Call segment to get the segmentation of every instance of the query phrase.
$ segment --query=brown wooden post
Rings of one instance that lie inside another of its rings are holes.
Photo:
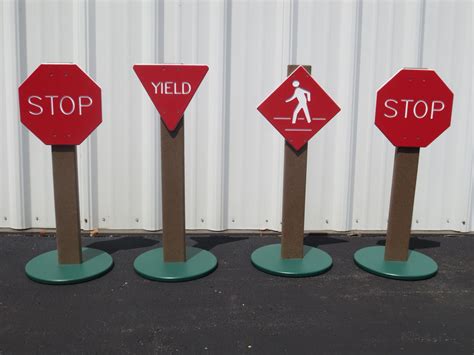
[[[306,179],[307,163],[307,143],[299,151],[295,151],[292,146],[285,142],[283,194],[282,228],[281,257],[285,259],[298,258],[303,258],[304,254],[304,226],[305,204]],[[299,67],[299,65],[288,65],[288,76]],[[311,66],[303,66],[310,74],[311,72]]]
[[[184,119],[183,117],[174,131],[171,133],[161,119],[161,136],[162,192],[163,241],[164,262],[182,262],[186,260],[185,234],[185,191],[184,168]]]
[[[393,174],[387,234],[384,260],[405,261],[408,259],[408,254],[415,193],[420,148],[416,147],[397,147],[395,153]]]
[[[52,152],[55,210],[56,220],[56,234],[58,257],[59,264],[78,264],[82,262],[82,255],[80,233],[80,216],[78,186],[77,157],[76,145],[52,145]]]

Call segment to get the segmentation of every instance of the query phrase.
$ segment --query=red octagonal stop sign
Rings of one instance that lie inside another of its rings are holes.
[[[19,86],[19,97],[21,122],[43,142],[48,145],[78,145],[86,139],[102,121],[101,104],[101,89],[92,79],[75,64],[42,64]]]
[[[302,66],[299,66],[293,73],[258,106],[258,111],[283,135],[286,140],[295,150],[299,150],[323,127],[340,111],[339,107]]]
[[[422,69],[402,69],[396,74],[383,86],[378,90],[375,117],[375,124],[394,145],[400,147],[426,147],[450,126],[453,100],[453,95],[451,91],[434,70]]]

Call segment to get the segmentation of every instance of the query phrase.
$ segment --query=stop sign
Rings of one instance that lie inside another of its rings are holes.
[[[402,69],[378,90],[376,103],[375,124],[390,141],[397,147],[426,147],[450,126],[453,100],[453,95],[451,91],[434,70],[422,69]]]
[[[102,121],[101,104],[101,89],[90,77],[75,64],[42,64],[19,86],[19,98],[21,122],[44,143],[48,145],[78,145],[86,139]]]

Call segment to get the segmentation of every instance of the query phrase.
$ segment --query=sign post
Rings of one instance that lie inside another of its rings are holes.
[[[151,280],[175,282],[192,280],[210,274],[217,266],[217,259],[211,252],[193,247],[186,247],[185,240],[185,185],[184,152],[184,112],[208,70],[206,65],[173,65],[139,64],[134,66],[134,70],[139,79],[161,116],[161,145],[162,181],[163,239],[163,247],[150,250],[137,257],[134,263],[135,271],[140,275]]]
[[[402,69],[393,77],[378,91],[375,118],[375,124],[390,141],[396,146],[394,164],[386,243],[385,247],[381,246],[369,247],[361,249],[355,253],[354,258],[356,264],[366,271],[383,277],[406,280],[418,280],[430,278],[436,274],[438,267],[435,261],[423,254],[413,250],[409,250],[409,245],[415,193],[420,147],[426,147],[450,126],[453,100],[453,94],[434,70],[420,69]]]
[[[25,271],[29,278],[40,283],[55,284],[69,284],[82,282],[102,276],[112,268],[113,262],[111,255],[99,250],[90,248],[81,248],[80,221],[78,187],[77,158],[76,146],[82,143],[102,121],[100,87],[75,64],[41,64],[19,87],[20,114],[22,123],[44,143],[52,146],[52,155],[57,249],[37,256],[27,263]]]
[[[324,91],[310,75],[311,66],[288,65],[288,78],[259,105],[258,110],[285,138],[282,226],[282,244],[267,245],[256,250],[251,255],[252,264],[258,269],[264,272],[280,276],[295,277],[313,276],[326,272],[332,265],[332,258],[325,252],[317,248],[304,245],[304,226],[307,156],[307,142],[340,111],[339,107]]]
[[[162,214],[163,226],[163,245],[164,261],[171,262],[184,262],[186,258],[185,231],[185,195],[184,182],[185,178],[184,171],[184,121],[182,120],[178,125],[174,131],[170,132],[161,120],[161,151],[162,173],[162,205],[163,210]]]

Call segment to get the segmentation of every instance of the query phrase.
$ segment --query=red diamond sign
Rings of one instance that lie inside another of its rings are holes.
[[[258,109],[263,116],[273,125],[293,148],[298,151],[324,126],[340,111],[339,107],[302,66],[299,66],[290,76],[259,105]]]
[[[208,70],[208,66],[204,65],[185,65],[177,64],[173,65],[149,64],[138,64],[133,67],[136,74],[144,87],[159,113],[168,130],[174,131],[183,116],[184,112]]]

